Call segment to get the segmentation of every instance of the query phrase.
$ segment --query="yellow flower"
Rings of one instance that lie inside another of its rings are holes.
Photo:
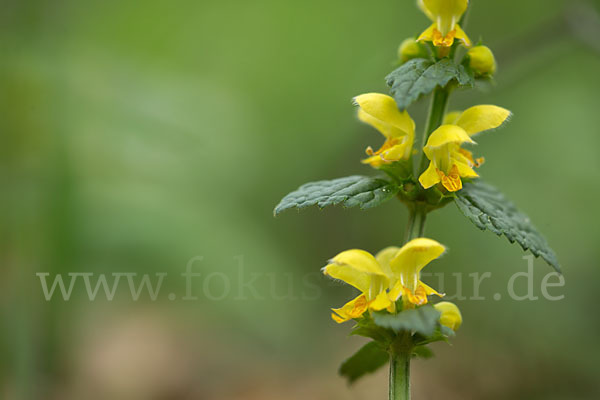
[[[493,54],[491,50],[486,46],[480,45],[482,46],[476,46],[470,49],[467,54],[469,58],[469,64],[470,68],[474,71],[477,77],[481,77],[494,75],[496,71],[497,66],[496,61]]]
[[[420,238],[413,240],[402,247],[389,247],[378,253],[375,257],[363,250],[349,250],[336,255],[323,270],[324,274],[343,281],[355,287],[362,293],[339,309],[333,309],[332,318],[339,323],[360,317],[368,310],[379,311],[385,309],[391,312],[395,312],[395,303],[401,296],[405,296],[407,303],[419,305],[427,303],[427,296],[432,294],[441,295],[418,279],[420,270],[430,262],[440,256],[446,249],[437,242],[430,239]]]
[[[462,323],[462,316],[459,309],[455,304],[448,302],[441,302],[434,305],[434,306],[441,314],[439,321],[441,325],[448,327],[454,331],[458,330]]]
[[[400,112],[395,101],[392,97],[386,95],[375,93],[371,93],[358,96],[354,98],[355,104],[359,106],[358,116],[361,121],[372,126],[380,132],[386,139],[382,147],[375,153],[370,146],[366,151],[370,157],[361,162],[368,164],[376,168],[384,164],[409,158],[411,154],[414,140],[415,124],[411,117],[406,111]]]
[[[439,183],[451,193],[462,189],[462,177],[475,178],[479,175],[472,169],[481,165],[483,158],[475,160],[470,152],[460,147],[464,143],[476,144],[471,137],[478,133],[499,127],[511,116],[510,111],[500,107],[489,105],[482,105],[472,107],[461,113],[456,112],[450,113],[446,116],[444,124],[434,131],[430,136],[424,149],[424,153],[431,162],[427,170],[420,176],[419,180],[422,186],[427,189]]]
[[[458,22],[468,7],[468,0],[418,0],[418,4],[423,11],[434,23],[418,37],[417,41],[431,41],[436,47],[449,47],[453,45],[455,39],[461,40],[465,46],[470,47],[472,43],[466,34],[458,24]]]
[[[396,301],[403,296],[407,303],[418,305],[422,305],[427,303],[427,296],[434,294],[443,297],[437,291],[420,281],[420,271],[432,261],[440,257],[445,251],[445,247],[439,243],[433,240],[425,238],[418,238],[410,241],[396,252],[390,259],[389,263],[392,274],[389,296],[392,301]]]

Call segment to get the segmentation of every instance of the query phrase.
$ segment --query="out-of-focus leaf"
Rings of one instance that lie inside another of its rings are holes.
[[[350,385],[363,376],[374,372],[386,364],[389,360],[389,354],[385,349],[376,342],[370,342],[361,348],[359,351],[342,363],[339,370],[339,374],[347,378]]]
[[[428,336],[433,335],[436,329],[439,325],[440,312],[430,305],[426,305],[418,308],[405,310],[397,314],[381,313],[374,313],[373,317],[375,324],[381,327],[392,329],[397,332],[402,331],[413,331]]]
[[[423,346],[417,346],[413,348],[412,352],[412,356],[425,359],[429,359],[434,357],[434,354],[432,350],[426,346],[422,345]]]
[[[385,346],[389,345],[394,338],[395,337],[395,333],[389,329],[380,327],[376,325],[371,317],[368,313],[365,313],[362,318],[357,320],[357,325],[351,330],[351,335],[355,335],[370,338],[381,343],[381,344]]]
[[[462,190],[456,193],[455,202],[462,213],[481,230],[489,230],[499,236],[504,236],[512,243],[516,242],[526,251],[528,250],[537,257],[541,257],[560,274],[560,267],[555,252],[551,249],[546,240],[537,230],[526,215],[520,212],[511,201],[495,188],[479,179],[465,183]]]

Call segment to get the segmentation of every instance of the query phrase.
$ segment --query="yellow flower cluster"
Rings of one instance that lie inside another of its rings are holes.
[[[464,144],[476,144],[472,137],[479,133],[500,127],[512,114],[506,109],[491,105],[478,105],[470,108],[463,112],[454,112],[447,114],[443,124],[431,134],[423,150],[430,162],[429,168],[420,176],[419,181],[425,190],[439,183],[451,193],[462,189],[462,178],[474,178],[479,177],[473,168],[480,166],[484,159],[474,159],[471,152],[460,146]],[[393,98],[384,94],[370,93],[357,96],[354,100],[359,107],[358,115],[360,120],[372,126],[381,132],[386,140],[380,149],[375,152],[369,147],[367,150],[368,158],[362,161],[376,168],[382,165],[410,158],[414,141],[415,123],[406,111],[400,112]]]
[[[336,322],[340,323],[359,318],[367,311],[377,311],[386,310],[390,312],[396,312],[396,301],[403,299],[404,308],[427,304],[428,300],[427,295],[444,296],[420,280],[420,271],[428,264],[442,255],[445,251],[444,246],[433,240],[425,238],[418,238],[412,240],[402,247],[389,247],[381,251],[374,256],[363,250],[349,250],[336,255],[323,270],[324,274],[333,278],[338,279],[356,288],[361,292],[359,296],[337,309],[333,309],[332,317]],[[462,317],[456,305],[448,302],[441,302],[433,306],[441,313],[440,324],[456,331],[462,322]]]
[[[374,256],[364,250],[349,250],[336,255],[323,270],[324,274],[333,278],[343,281],[359,290],[361,294],[357,297],[340,308],[333,310],[332,318],[339,323],[358,318],[368,310],[379,311],[386,309],[391,312],[395,312],[395,302],[402,297],[407,305],[422,305],[427,303],[427,296],[433,294],[441,296],[438,292],[420,281],[419,276],[421,270],[428,264],[442,255],[445,250],[444,246],[434,240],[423,238],[418,238],[411,241],[402,247],[388,247]]]
[[[417,237],[401,247],[389,247],[374,255],[362,250],[349,250],[336,255],[323,270],[324,274],[347,283],[360,291],[358,296],[340,308],[333,309],[332,318],[338,323],[361,318],[367,311],[379,311],[398,312],[397,307],[405,309],[426,304],[430,295],[444,296],[420,280],[420,271],[428,264],[442,255],[446,251],[443,245],[431,239]],[[462,146],[476,144],[473,138],[479,133],[500,127],[511,115],[510,111],[494,105],[478,105],[461,112],[457,111],[447,113],[437,128],[430,132],[422,151],[429,161],[429,167],[425,168],[426,163],[416,175],[423,191],[436,186],[441,190],[455,192],[462,189],[464,178],[473,179],[479,176],[474,170],[484,162],[484,158],[474,158],[473,154]],[[419,37],[406,39],[398,50],[399,61],[403,63],[415,58],[430,58],[426,43],[430,42],[434,50],[433,55],[438,59],[448,56],[455,43],[469,48],[463,62],[473,73],[476,78],[491,78],[496,70],[496,62],[490,49],[481,45],[473,47],[471,41],[459,23],[468,6],[468,0],[417,0],[421,9],[433,22]],[[377,169],[401,161],[406,161],[410,166],[412,157],[418,151],[414,148],[416,127],[414,121],[406,110],[400,110],[394,98],[380,93],[366,93],[354,98],[359,120],[378,130],[386,139],[377,151],[370,147],[366,148],[367,158],[361,161]],[[462,317],[456,305],[448,302],[441,302],[433,305],[441,313],[440,324],[454,330],[462,324]]]

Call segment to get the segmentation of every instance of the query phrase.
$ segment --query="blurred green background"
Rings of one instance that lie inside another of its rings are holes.
[[[365,342],[330,320],[328,308],[341,305],[353,295],[351,289],[320,277],[319,268],[336,253],[356,246],[373,252],[401,241],[407,215],[394,201],[372,211],[334,209],[285,214],[275,220],[271,210],[283,195],[308,181],[372,172],[358,162],[367,145],[379,146],[382,139],[375,131],[358,123],[350,98],[363,92],[386,91],[384,76],[392,70],[397,46],[407,36],[419,33],[428,23],[411,0],[285,2],[274,0],[131,1],[3,0],[0,15],[0,153],[0,299],[2,323],[0,334],[0,399],[349,399],[386,398],[386,370],[368,377],[350,389],[336,373],[337,365]],[[480,173],[527,212],[558,253],[567,284],[550,292],[565,297],[562,301],[495,301],[492,294],[505,292],[511,274],[527,270],[519,247],[488,233],[480,233],[451,205],[429,217],[427,235],[450,247],[447,256],[428,267],[428,272],[445,273],[447,294],[457,292],[451,273],[462,272],[464,293],[472,292],[471,272],[493,273],[481,286],[482,301],[457,301],[466,321],[452,346],[435,345],[436,359],[414,362],[413,382],[415,399],[597,399],[600,394],[598,371],[600,320],[593,291],[600,276],[600,216],[596,203],[600,195],[600,101],[600,22],[598,2],[564,0],[492,1],[474,0],[467,30],[472,39],[484,38],[495,51],[500,65],[496,88],[488,92],[459,92],[453,98],[450,108],[461,109],[481,102],[509,107],[515,115],[508,127],[480,138],[477,153],[488,159]],[[44,300],[38,273],[167,273],[158,301],[128,299],[125,285],[113,301],[87,299],[83,286],[77,286],[70,301]],[[192,257],[205,257],[193,267],[201,276],[193,279],[196,301],[181,301],[186,289],[181,274]],[[551,268],[535,260],[534,293],[540,297],[540,283]],[[410,110],[422,130],[426,107],[424,100]]]

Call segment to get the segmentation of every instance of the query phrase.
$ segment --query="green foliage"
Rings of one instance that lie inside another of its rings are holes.
[[[443,341],[444,342],[448,342],[448,339],[456,336],[455,332],[451,329],[445,326],[439,324],[432,335],[425,335],[417,333],[413,337],[413,342],[415,346],[423,346],[431,343]]]
[[[528,217],[517,209],[513,203],[494,187],[478,179],[472,182],[465,183],[463,189],[456,193],[455,202],[463,214],[481,230],[489,230],[499,236],[504,236],[512,243],[516,242],[526,251],[528,250],[537,257],[541,257],[559,273],[560,267],[556,255],[545,239],[535,228]]]
[[[297,190],[286,195],[275,208],[274,213],[275,216],[286,210],[294,208],[300,209],[315,205],[321,208],[333,205],[341,204],[346,207],[353,207],[358,206],[362,209],[372,208],[378,206],[394,197],[399,190],[398,185],[381,178],[360,176],[350,176],[333,180],[321,181],[308,183],[302,186]]]
[[[472,86],[474,82],[472,75],[468,73],[464,66],[457,64],[449,58],[445,58],[436,62],[425,59],[414,59],[409,61],[391,73],[386,78],[387,83],[391,88],[390,92],[397,103],[400,110],[404,110],[421,97],[432,92],[438,87],[444,87],[453,80],[461,86]]]
[[[357,320],[357,324],[352,330],[351,335],[355,335],[370,338],[379,342],[385,346],[389,345],[395,338],[395,332],[389,329],[380,327],[376,325],[370,315],[367,312],[363,317]]]
[[[434,357],[434,355],[433,351],[426,346],[417,346],[412,349],[412,356],[418,358],[429,359]]]
[[[385,163],[376,168],[385,173],[395,181],[399,183],[407,182],[412,180],[413,168],[411,160],[402,160],[389,163]]]
[[[375,324],[381,327],[391,329],[397,332],[402,331],[412,331],[427,336],[433,335],[439,326],[440,312],[430,305],[426,305],[418,308],[405,310],[397,314],[381,313],[374,313],[373,317]]]
[[[388,363],[390,357],[387,351],[377,342],[371,342],[363,346],[359,351],[349,358],[340,365],[339,374],[347,378],[349,383],[351,384],[366,374],[372,373]]]

